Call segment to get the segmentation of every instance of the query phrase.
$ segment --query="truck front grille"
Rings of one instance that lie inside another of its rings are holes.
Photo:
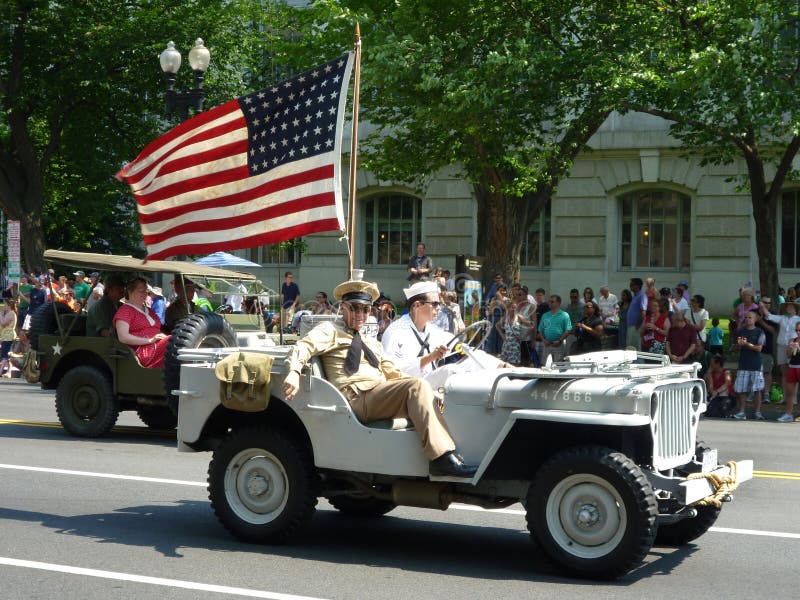
[[[690,460],[694,454],[698,416],[697,400],[702,397],[703,391],[700,383],[688,383],[669,384],[656,388],[651,399],[651,414],[654,439],[653,466],[658,470],[668,469],[684,464]]]

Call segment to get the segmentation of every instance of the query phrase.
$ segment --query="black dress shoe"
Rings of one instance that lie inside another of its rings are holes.
[[[430,475],[437,476],[445,476],[467,478],[472,478],[477,470],[476,466],[467,465],[452,451],[446,453],[430,462],[429,469]]]

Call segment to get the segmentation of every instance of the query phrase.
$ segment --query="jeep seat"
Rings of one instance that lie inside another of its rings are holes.
[[[394,418],[390,419],[383,419],[363,424],[370,428],[388,430],[414,430],[413,422],[406,418]],[[307,367],[312,375],[326,380],[323,364],[321,360],[317,355],[311,358]]]

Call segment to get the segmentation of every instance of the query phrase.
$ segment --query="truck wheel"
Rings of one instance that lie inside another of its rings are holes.
[[[39,337],[42,335],[52,335],[58,332],[58,325],[54,310],[61,314],[74,314],[72,310],[66,305],[60,302],[54,302],[52,303],[47,303],[37,308],[31,315],[31,320],[29,334],[29,342],[32,349],[39,350]]]
[[[185,348],[219,348],[237,346],[236,334],[232,327],[223,316],[213,313],[194,313],[183,318],[176,325],[166,348],[164,358],[164,381],[166,398],[171,411],[177,416],[179,399],[171,391],[180,388],[180,362],[178,358],[178,350]]]
[[[119,415],[119,406],[114,396],[108,376],[100,370],[91,366],[79,366],[68,371],[60,381],[56,391],[56,410],[60,423],[71,435],[81,437],[100,437],[112,429]]]
[[[352,494],[350,495],[338,495],[327,498],[331,505],[345,515],[356,517],[379,517],[384,515],[396,508],[396,504],[386,500],[383,500],[365,495]]]
[[[625,455],[608,448],[589,446],[566,449],[551,458],[539,469],[530,487],[527,500],[527,526],[552,562],[570,575],[589,578],[612,579],[622,576],[641,561],[653,545],[656,533],[657,504],[652,487],[638,466]]]
[[[656,544],[667,546],[682,546],[696,539],[706,533],[715,523],[721,511],[721,507],[707,506],[697,506],[697,517],[684,519],[671,524],[660,524],[656,536]],[[710,446],[698,440],[696,446],[696,457],[700,460],[705,451],[710,450]]]
[[[209,495],[213,509],[221,523],[233,534],[244,541],[276,544],[285,542],[311,519],[316,505],[318,482],[310,454],[290,437],[276,429],[264,426],[234,430],[214,452],[208,473]]]
[[[151,429],[174,429],[177,424],[177,418],[168,407],[160,406],[142,406],[137,409],[137,413],[140,419]]]

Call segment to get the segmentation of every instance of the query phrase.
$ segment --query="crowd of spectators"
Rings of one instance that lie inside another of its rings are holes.
[[[604,349],[629,348],[668,357],[673,364],[699,363],[712,404],[710,412],[745,420],[746,401],[752,400],[755,420],[764,419],[760,405],[771,400],[774,371],[775,385],[787,408],[778,421],[792,422],[800,369],[800,284],[783,290],[775,300],[761,296],[748,286],[742,287],[730,307],[728,343],[718,317],[710,318],[702,294],[690,294],[685,280],[672,287],[658,287],[654,279],[631,278],[627,288],[614,295],[607,285],[570,289],[565,304],[560,295],[538,288],[532,293],[523,283],[506,284],[501,274],[495,274],[480,303],[472,291],[466,310],[460,302],[450,270],[435,266],[420,242],[407,267],[409,285],[421,281],[435,281],[440,295],[433,324],[453,335],[460,333],[471,320],[484,319],[491,323],[482,348],[507,363],[522,366],[540,366],[548,360],[557,361],[567,356]],[[112,276],[103,281],[97,273],[74,272],[71,279],[51,271],[23,276],[14,290],[7,290],[0,328],[4,348],[3,368],[7,373],[6,341],[25,340],[31,313],[46,302],[61,302],[72,310],[89,312],[87,335],[109,335],[124,297],[139,294],[149,333],[137,341],[164,344],[156,331],[167,336],[176,321],[189,313],[214,309],[208,289],[188,279],[176,278],[168,295],[143,280],[125,293],[124,282]],[[302,315],[334,315],[337,311],[324,290],[317,291],[313,300],[303,303],[299,287],[290,271],[285,273],[279,309],[272,313],[257,297],[232,296],[223,300],[223,310],[263,315],[267,332],[297,333]],[[383,292],[373,304],[370,320],[377,325],[378,337],[403,313]],[[151,312],[158,325],[149,324]]]

